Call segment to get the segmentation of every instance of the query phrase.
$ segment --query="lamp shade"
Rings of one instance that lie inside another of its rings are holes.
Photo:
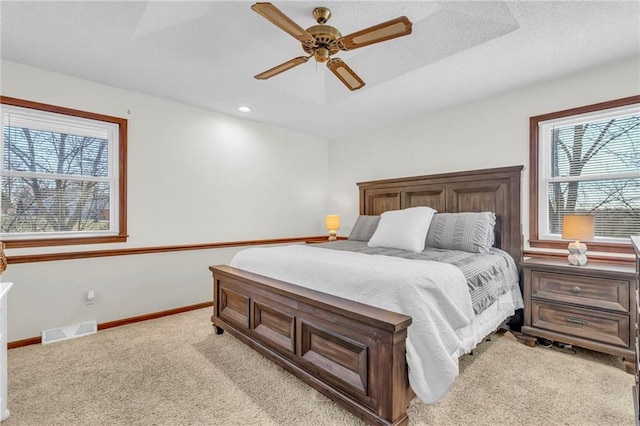
[[[584,241],[593,240],[594,236],[594,217],[587,215],[563,215],[562,234],[562,238],[577,241]]]
[[[340,229],[340,216],[338,215],[327,215],[326,218],[326,226],[327,230],[336,230]]]

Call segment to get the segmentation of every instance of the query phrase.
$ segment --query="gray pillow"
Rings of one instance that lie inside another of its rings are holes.
[[[375,232],[378,226],[380,220],[380,216],[374,216],[361,215],[357,219],[351,232],[348,238],[350,240],[363,241],[368,242],[371,238]]]
[[[494,212],[465,212],[463,213],[441,213],[435,214],[431,223],[426,239],[425,245],[429,247],[464,251],[476,253],[487,253],[494,243],[494,229],[496,221]]]

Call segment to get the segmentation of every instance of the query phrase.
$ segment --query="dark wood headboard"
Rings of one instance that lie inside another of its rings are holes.
[[[491,211],[496,214],[496,246],[509,253],[519,265],[522,259],[522,242],[520,204],[521,193],[520,184],[523,166],[508,167],[439,174],[363,182],[358,183],[360,194],[360,215],[378,215],[386,211],[418,206],[429,206],[440,212],[472,212]]]

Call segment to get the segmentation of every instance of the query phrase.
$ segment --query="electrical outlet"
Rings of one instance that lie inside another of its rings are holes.
[[[88,304],[93,304],[95,300],[95,294],[93,290],[89,290],[85,292],[85,304],[90,305]]]

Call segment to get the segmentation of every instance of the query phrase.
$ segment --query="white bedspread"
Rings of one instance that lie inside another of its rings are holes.
[[[381,308],[412,316],[413,322],[409,328],[406,351],[410,384],[418,397],[426,403],[435,402],[448,392],[458,373],[458,358],[465,350],[460,329],[468,325],[474,317],[471,300],[463,273],[454,266],[437,262],[411,260],[393,257],[323,249],[305,245],[292,245],[266,248],[252,248],[238,252],[232,261],[231,266],[273,278]]]

